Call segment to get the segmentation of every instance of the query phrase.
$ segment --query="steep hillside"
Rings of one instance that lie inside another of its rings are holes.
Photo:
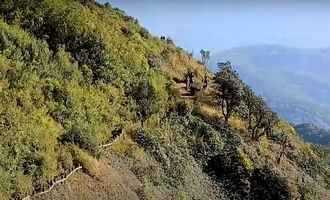
[[[330,119],[329,115],[330,109],[329,99],[330,93],[330,82],[328,77],[330,76],[330,61],[329,57],[330,53],[329,49],[300,49],[271,45],[262,45],[258,46],[253,46],[236,48],[213,55],[212,67],[216,67],[216,62],[221,62],[229,60],[233,63],[243,79],[250,85],[260,94],[265,97],[275,111],[291,122],[297,124],[308,123],[312,123],[324,128],[330,128]]]
[[[258,138],[252,137],[246,120],[237,108],[227,123],[224,119],[216,95],[216,81],[211,81],[208,87],[199,91],[204,76],[211,77],[200,64],[181,49],[175,46],[171,39],[154,37],[133,18],[108,4],[101,5],[91,0],[7,0],[0,4],[0,199],[6,199],[149,199],[262,199],[329,199],[329,173],[327,153],[302,142],[289,124],[276,118],[276,123],[268,126],[265,121],[256,127]],[[182,87],[187,71],[194,74],[194,84],[189,90]],[[273,113],[267,109],[266,114]]]

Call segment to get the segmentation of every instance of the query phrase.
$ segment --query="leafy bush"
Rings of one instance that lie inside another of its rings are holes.
[[[157,146],[157,144],[154,138],[153,139],[150,135],[146,135],[145,131],[142,129],[138,129],[135,134],[134,139],[140,146],[144,147],[144,149],[151,151],[155,150],[155,149]]]
[[[94,1],[52,0],[6,0],[0,3],[0,169],[0,197],[5,198],[20,198],[33,191],[39,190],[50,180],[75,166],[82,165],[85,171],[94,176],[99,175],[98,146],[109,142],[119,133],[125,133],[111,148],[120,155],[133,160],[132,170],[138,173],[152,197],[157,198],[158,189],[175,199],[181,198],[194,199],[217,199],[209,188],[216,188],[206,173],[208,169],[219,178],[223,176],[226,183],[230,183],[233,187],[225,187],[234,194],[244,196],[253,172],[250,155],[238,151],[241,140],[239,136],[215,117],[211,120],[201,115],[206,122],[193,115],[189,102],[177,101],[180,95],[174,96],[174,83],[171,79],[182,80],[188,69],[193,70],[196,74],[197,83],[205,75],[200,65],[181,49],[174,46],[170,38],[159,39],[151,36],[145,29],[139,26],[137,20],[110,6],[102,6]],[[307,168],[299,157],[295,155],[289,158],[297,162],[303,171],[312,171],[311,167]],[[314,168],[316,159],[305,161]],[[145,123],[143,127],[136,123],[137,119]],[[266,172],[257,177],[269,177]],[[306,153],[306,158],[311,158],[311,153]],[[318,174],[317,169],[310,174]],[[271,174],[270,181],[275,182]]]
[[[191,114],[192,110],[192,105],[186,101],[182,100],[180,102],[179,100],[176,104],[175,110],[178,114],[178,115],[182,116],[186,116],[190,114]]]
[[[154,89],[150,83],[146,80],[141,80],[137,85],[132,88],[131,95],[135,102],[137,106],[136,111],[137,109],[137,115],[143,126],[144,121],[152,114],[155,112],[155,108],[153,105],[156,98],[155,90]]]
[[[270,170],[266,168],[262,169],[256,169],[253,173],[251,179],[251,189],[252,199],[259,200],[257,199],[274,200],[283,200],[290,199],[292,198],[288,187],[288,184],[285,179],[280,177]]]
[[[9,199],[12,192],[12,187],[10,174],[9,174],[5,171],[1,169],[0,170],[0,194],[1,196],[4,200]]]
[[[243,199],[249,196],[250,188],[250,182],[249,180],[250,176],[250,172],[246,168],[243,163],[238,151],[235,147],[229,145],[225,147],[224,151],[219,154],[212,157],[209,161],[207,167],[208,172],[215,175],[218,180],[224,179],[225,184],[225,188],[231,193],[230,199]]]
[[[72,144],[74,144],[80,147],[81,148],[91,152],[94,153],[97,151],[97,142],[95,136],[94,136],[87,132],[85,132],[78,127],[77,126],[73,126],[72,128],[61,137],[60,141],[65,144],[67,143]]]
[[[58,158],[59,166],[62,171],[62,172],[68,169],[72,169],[74,167],[73,158],[73,157],[69,148],[62,146],[59,153]]]

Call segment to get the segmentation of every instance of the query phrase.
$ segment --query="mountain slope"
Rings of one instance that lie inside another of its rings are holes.
[[[330,49],[300,49],[271,45],[261,45],[259,46],[253,46],[237,48],[222,52],[213,56],[212,67],[218,61],[223,61],[230,60],[234,65],[239,73],[246,82],[250,85],[269,102],[273,109],[279,113],[290,122],[298,124],[305,123],[313,123],[321,127],[330,128],[330,105],[328,99],[330,95],[330,82],[328,77],[330,76],[330,61],[329,57],[330,53]]]
[[[246,199],[257,200],[261,198],[268,200],[307,199],[329,198],[329,175],[327,161],[323,156],[323,151],[319,151],[301,141],[293,128],[281,119],[271,134],[262,136],[259,141],[252,140],[246,127],[246,122],[238,117],[233,118],[226,124],[212,94],[213,87],[190,96],[183,96],[181,86],[187,72],[194,72],[195,83],[200,84],[205,73],[203,66],[168,39],[154,37],[134,19],[118,9],[89,0],[16,0],[0,3],[0,198],[5,199],[208,199]]]

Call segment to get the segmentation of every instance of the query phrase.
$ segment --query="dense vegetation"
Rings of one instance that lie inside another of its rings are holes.
[[[100,146],[120,137],[111,148],[110,154],[116,155],[119,160],[129,160],[127,166],[143,184],[137,193],[140,199],[241,199],[248,197],[252,199],[288,199],[293,198],[316,199],[321,195],[328,195],[329,183],[329,173],[326,162],[317,162],[325,155],[300,141],[292,127],[279,119],[267,106],[261,98],[256,96],[239,78],[238,74],[229,67],[220,69],[215,78],[214,85],[209,90],[199,92],[194,99],[182,99],[175,85],[184,79],[186,71],[194,72],[197,83],[209,75],[203,66],[184,51],[174,45],[171,39],[163,37],[159,39],[149,34],[147,30],[139,26],[137,20],[110,6],[97,4],[93,1],[55,0],[5,0],[0,6],[0,170],[0,196],[4,199],[20,199],[35,192],[41,191],[56,177],[81,164],[85,173],[96,178],[100,175],[101,165],[108,155]],[[234,102],[232,109],[225,103],[219,109],[219,103],[237,96],[240,100]],[[202,64],[206,64],[209,56],[207,52]],[[225,108],[224,116],[220,115]],[[303,177],[302,181],[295,178]]]

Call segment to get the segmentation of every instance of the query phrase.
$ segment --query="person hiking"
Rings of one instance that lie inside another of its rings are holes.
[[[192,72],[189,70],[186,75],[186,89],[188,92],[191,88],[194,82],[194,76],[193,72]]]
[[[204,77],[203,84],[203,89],[206,89],[208,86],[208,78],[206,72]]]
[[[190,81],[189,72],[187,72],[185,76],[186,90],[188,91],[190,88]]]

